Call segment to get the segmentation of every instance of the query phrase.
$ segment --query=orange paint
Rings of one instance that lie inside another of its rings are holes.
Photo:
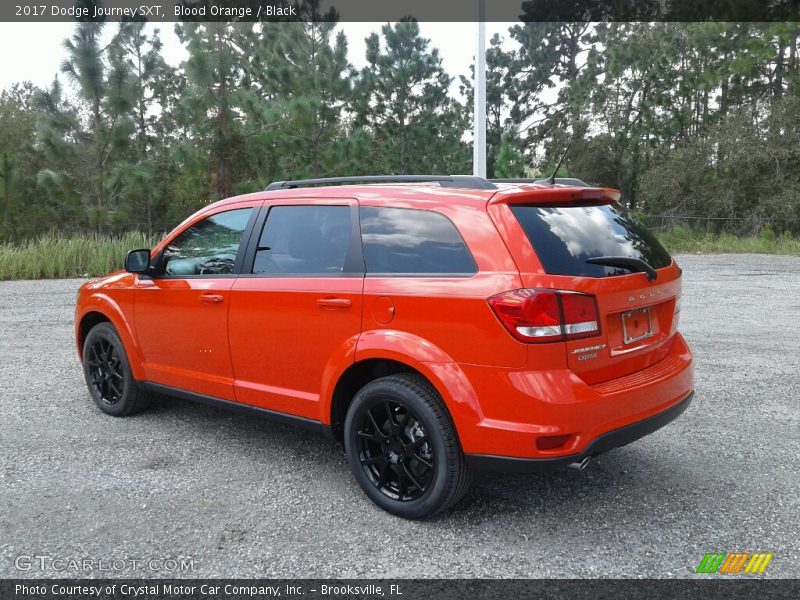
[[[508,185],[499,191],[449,188],[432,185],[370,185],[295,189],[256,193],[215,203],[187,219],[151,251],[154,262],[173,239],[190,226],[210,216],[238,208],[250,208],[262,216],[272,206],[328,205],[349,207],[355,216],[363,206],[409,208],[439,212],[453,222],[478,267],[472,276],[366,276],[362,273],[333,276],[249,275],[250,265],[241,263],[241,271],[224,276],[156,277],[119,273],[82,285],[76,310],[76,334],[80,349],[83,320],[99,313],[118,329],[137,379],[331,424],[333,391],[346,369],[361,361],[380,359],[402,363],[426,376],[441,395],[454,422],[464,453],[527,458],[549,458],[576,454],[606,432],[646,419],[677,404],[694,389],[691,351],[673,325],[680,292],[680,270],[675,263],[659,270],[657,281],[648,281],[643,273],[601,278],[548,275],[509,207],[518,202],[610,202],[619,197],[617,191],[565,186]],[[525,288],[579,292],[595,297],[600,331],[590,337],[547,343],[526,343],[510,335],[488,303],[491,296]],[[648,306],[652,330],[646,340],[626,343],[621,314]],[[245,232],[239,252],[243,257],[262,231]],[[536,443],[539,436],[557,436],[564,444]],[[738,573],[747,555],[731,565]]]

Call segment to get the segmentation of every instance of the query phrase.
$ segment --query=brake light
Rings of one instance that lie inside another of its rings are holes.
[[[560,293],[560,297],[563,309],[564,321],[563,325],[565,333],[568,339],[584,337],[591,335],[596,335],[599,331],[599,320],[595,297],[587,294],[571,293]]]
[[[498,294],[489,298],[488,302],[501,322],[516,339],[525,342],[554,342],[593,336],[599,334],[599,318],[595,297],[591,295],[564,291],[536,289],[521,289]]]

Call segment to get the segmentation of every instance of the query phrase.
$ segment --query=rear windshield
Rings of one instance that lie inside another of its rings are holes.
[[[625,209],[617,204],[592,206],[535,206],[517,205],[510,207],[535,250],[546,272],[550,274],[595,277],[629,274],[629,269],[587,263],[586,259],[603,256],[622,256],[642,259],[656,269],[668,266],[672,258],[655,237]]]

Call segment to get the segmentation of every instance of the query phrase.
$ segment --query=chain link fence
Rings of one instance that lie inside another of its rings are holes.
[[[737,235],[758,235],[768,229],[777,234],[788,233],[796,236],[800,231],[800,218],[781,218],[769,216],[724,217],[665,214],[640,214],[636,215],[651,230],[659,232],[671,231],[676,225],[693,230],[702,230],[709,233],[729,233]]]

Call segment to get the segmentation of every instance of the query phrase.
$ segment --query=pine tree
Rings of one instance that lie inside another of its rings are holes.
[[[249,72],[252,81],[245,108],[252,126],[248,133],[272,160],[271,169],[277,178],[317,177],[348,174],[357,168],[358,160],[366,155],[363,136],[351,129],[350,114],[354,99],[352,76],[354,71],[347,58],[347,43],[343,32],[334,35],[336,25],[332,22],[263,24],[258,41],[258,51]]]
[[[92,227],[101,232],[111,219],[119,196],[119,190],[109,178],[116,160],[123,157],[129,151],[134,125],[129,116],[134,103],[133,90],[129,74],[119,58],[115,40],[105,46],[101,39],[104,24],[100,22],[77,22],[72,38],[65,41],[64,45],[67,55],[60,68],[75,86],[79,97],[88,105],[88,115],[82,117],[79,125],[78,148],[77,156],[85,170],[86,177],[78,180],[89,203],[89,217]]]
[[[397,174],[465,172],[468,167],[469,148],[461,141],[467,126],[463,108],[450,95],[449,90],[452,80],[444,70],[437,49],[429,49],[430,41],[420,35],[418,23],[411,21],[403,21],[396,24],[382,26],[381,35],[371,34],[367,39],[367,66],[361,71],[360,82],[361,95],[358,110],[358,124],[363,124],[373,137],[373,157],[369,164],[369,171]]]
[[[237,23],[207,22],[203,23],[181,23],[176,26],[176,32],[188,50],[189,58],[184,64],[187,82],[181,102],[183,111],[193,138],[183,145],[180,155],[193,177],[202,177],[203,171],[209,172],[211,195],[215,200],[232,195],[243,146],[240,118],[236,111],[246,55],[239,43],[247,39],[253,27],[253,23]]]
[[[176,69],[164,63],[157,33],[149,25],[78,22],[65,47],[64,77],[41,91],[24,85],[0,92],[0,237],[17,239],[59,226],[72,230],[120,231],[141,226],[157,233],[212,199],[258,189],[272,179],[349,174],[469,172],[472,82],[461,78],[465,105],[452,98],[453,80],[444,70],[439,55],[411,20],[387,26],[367,39],[367,67],[356,74],[348,62],[346,40],[332,23],[311,19],[303,23],[189,23],[176,26],[190,56]],[[534,174],[533,163],[547,176],[571,137],[575,139],[562,170],[597,184],[622,188],[625,200],[646,211],[717,217],[738,215],[739,221],[715,221],[733,230],[750,231],[746,216],[773,220],[777,229],[800,230],[800,131],[800,27],[795,23],[655,23],[635,19],[617,23],[529,23],[512,28],[509,49],[496,35],[487,52],[487,125],[489,175],[511,177]],[[309,0],[300,7],[310,14],[320,11],[320,0]],[[540,3],[526,3],[524,10],[536,10]]]
[[[166,64],[161,56],[161,42],[157,30],[148,38],[144,22],[121,23],[117,36],[113,60],[122,70],[127,72],[126,78],[130,82],[135,126],[135,151],[130,161],[120,164],[115,173],[116,180],[122,188],[125,198],[127,222],[139,222],[144,212],[144,226],[149,236],[153,234],[153,214],[158,202],[166,193],[164,182],[158,178],[159,165],[163,167],[168,158],[164,150],[166,140],[158,136],[165,134],[165,128],[158,123],[167,117],[166,111],[169,107],[164,100],[165,88],[175,77],[174,71]]]
[[[520,44],[511,68],[514,73],[512,85],[517,103],[515,110],[515,122],[522,123],[528,147],[532,153],[541,145],[550,159],[561,153],[570,139],[581,139],[589,127],[588,97],[596,85],[600,58],[593,25],[589,23],[556,23],[531,21],[511,28],[511,36]]]
[[[0,207],[0,239],[15,239],[18,225],[31,225],[25,222],[25,216],[30,215],[34,208],[33,177],[36,167],[36,157],[30,142],[34,137],[38,116],[32,104],[32,98],[36,89],[29,83],[15,85],[0,93]]]
[[[32,104],[37,113],[36,149],[42,165],[36,176],[36,186],[44,192],[40,195],[46,199],[46,206],[36,201],[36,212],[46,216],[45,220],[76,228],[84,226],[87,220],[87,207],[79,189],[79,180],[84,183],[90,172],[86,171],[85,147],[77,141],[86,138],[79,110],[64,98],[63,87],[59,79],[55,77],[50,87],[44,90],[37,90],[32,97]],[[46,231],[49,227],[40,229]]]
[[[494,172],[494,177],[501,178],[522,178],[528,176],[528,169],[527,162],[521,151],[522,143],[515,128],[511,127],[502,133],[500,146],[497,152],[495,167]]]
[[[487,154],[487,176],[492,177],[501,177],[497,170],[497,162],[505,129],[510,128],[517,131],[521,121],[517,95],[519,90],[513,81],[515,52],[508,52],[502,49],[503,39],[496,33],[491,39],[486,54],[486,110],[487,128],[486,132]],[[461,76],[460,92],[467,100],[465,108],[467,121],[472,118],[473,97],[474,63],[472,64],[470,78]],[[519,145],[514,151],[521,151],[523,147],[522,140],[516,139]]]

